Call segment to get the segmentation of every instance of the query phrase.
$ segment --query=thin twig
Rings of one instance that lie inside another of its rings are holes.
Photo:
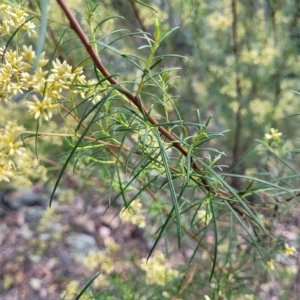
[[[232,0],[231,7],[232,5],[232,16],[233,20],[232,27],[232,33],[233,51],[235,59],[236,68],[236,78],[235,83],[236,87],[237,97],[239,104],[238,109],[236,113],[236,122],[235,127],[236,125],[234,136],[234,141],[232,153],[233,156],[232,161],[233,168],[237,164],[240,154],[240,139],[242,127],[242,93],[241,82],[239,73],[238,69],[239,59],[238,36],[238,32],[237,28],[238,24],[237,15],[237,5],[236,0]],[[234,187],[238,187],[238,178],[233,178],[232,182]]]

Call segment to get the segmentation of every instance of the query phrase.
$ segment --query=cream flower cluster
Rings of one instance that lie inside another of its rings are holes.
[[[156,251],[153,256],[147,260],[146,258],[142,259],[142,261],[140,265],[141,269],[145,271],[146,273],[146,283],[149,284],[156,284],[161,286],[166,284],[169,281],[179,276],[179,272],[178,271],[171,268],[166,265],[166,259],[164,255],[161,251]]]
[[[119,245],[115,243],[112,239],[109,238],[105,240],[106,249],[98,252],[89,252],[88,256],[84,260],[84,265],[90,269],[95,270],[101,270],[102,272],[93,282],[93,287],[97,288],[102,287],[106,287],[109,285],[109,281],[107,275],[111,274],[115,269],[115,263],[111,257],[111,255],[119,250]],[[79,293],[82,289],[80,286],[78,281],[71,281],[67,286],[65,291],[61,295],[64,299],[69,300],[74,299]],[[85,293],[82,299],[90,299]]]
[[[146,224],[145,218],[146,217],[142,215],[142,203],[139,201],[141,200],[133,200],[130,205],[122,211],[121,210],[120,217],[121,221],[126,222],[130,222],[135,225],[136,225],[141,228],[144,228]]]
[[[28,14],[23,10],[17,7],[15,7],[5,4],[1,4],[0,7],[1,16],[2,21],[0,23],[0,36],[7,36],[5,35],[11,36],[13,32],[17,29],[19,29],[27,32],[30,37],[32,33],[35,33],[34,29],[35,27],[34,23],[30,21],[26,21],[26,17],[28,17]]]
[[[199,211],[198,209],[197,215],[199,219],[200,222],[204,222],[206,226],[209,223],[212,218],[212,214],[206,209],[200,209]]]
[[[113,259],[112,261],[111,255],[112,253],[116,253],[119,249],[119,245],[114,242],[115,241],[109,238],[105,240],[105,244],[106,246],[105,250],[97,252],[89,252],[88,256],[85,258],[84,263],[86,266],[93,270],[95,270],[99,269],[99,268],[107,274],[111,274],[114,270],[115,269]]]
[[[24,179],[34,176],[36,178],[46,178],[46,170],[41,166],[39,166],[38,162],[30,151],[24,147],[22,142],[19,141],[19,137],[24,129],[24,128],[15,124],[11,122],[8,122],[4,129],[0,129],[0,181],[10,182],[12,178],[22,180],[22,184],[26,184],[30,183]]]
[[[52,68],[48,77],[48,71],[43,71],[43,67],[49,62],[45,58],[45,53],[42,53],[39,58],[37,71],[33,74],[30,73],[36,56],[35,52],[30,45],[28,48],[25,44],[21,51],[17,51],[0,49],[0,54],[4,55],[4,63],[0,65],[0,100],[7,102],[12,100],[14,95],[22,94],[27,90],[30,94],[26,97],[32,99],[27,102],[30,114],[33,114],[36,119],[41,117],[47,121],[51,119],[53,110],[57,107],[57,101],[61,99],[63,91],[69,90],[71,85],[85,83],[85,76],[81,74],[83,72],[82,68],[77,68],[72,71],[72,68],[65,61],[62,63],[57,59],[53,61]]]
[[[253,49],[249,50],[248,49],[244,49],[241,54],[241,62],[247,63],[250,64],[255,64],[265,66],[269,65],[272,61],[275,58],[279,56],[279,51],[271,47],[265,47],[261,50],[257,49]]]
[[[33,115],[35,119],[41,118],[47,121],[52,118],[53,110],[57,108],[57,101],[63,98],[64,91],[69,91],[72,85],[72,93],[79,93],[82,97],[86,96],[81,87],[79,92],[74,86],[81,86],[86,84],[86,80],[82,68],[78,67],[74,69],[69,65],[65,61],[61,62],[57,59],[52,62],[52,68],[49,72],[43,69],[48,63],[44,51],[38,58],[36,70],[33,73],[33,66],[37,58],[32,46],[23,45],[23,47],[16,50],[10,50],[6,48],[0,48],[0,55],[3,59],[0,65],[0,101],[8,102],[12,100],[15,95],[22,95],[26,90],[27,94],[29,112]],[[24,10],[4,4],[0,5],[1,17],[4,19],[0,25],[0,35],[5,36],[11,36],[19,27],[29,33],[34,32],[35,25],[31,22],[25,20],[28,15]]]

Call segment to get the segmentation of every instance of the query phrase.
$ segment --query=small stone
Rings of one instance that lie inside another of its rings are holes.
[[[29,283],[33,290],[37,291],[40,290],[41,286],[41,280],[37,278],[31,278],[29,281]]]

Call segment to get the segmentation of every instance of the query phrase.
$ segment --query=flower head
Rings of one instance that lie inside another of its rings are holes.
[[[271,260],[267,261],[267,263],[268,267],[272,270],[276,270],[275,269],[274,261],[272,260]]]
[[[141,200],[135,200],[131,202],[130,205],[120,212],[120,217],[123,222],[130,222],[135,225],[136,225],[141,228],[145,227],[146,223],[145,218],[142,214],[142,203],[139,201]]]
[[[10,156],[17,155],[22,156],[24,148],[23,149],[23,144],[21,141],[17,141],[18,136],[19,136],[23,129],[23,127],[17,125],[9,121],[5,128],[3,134],[0,134],[0,146],[2,153],[6,153]]]
[[[72,281],[67,285],[66,290],[60,295],[66,299],[74,299],[80,290],[80,289],[79,285],[77,281]]]
[[[14,174],[12,171],[12,169],[10,165],[11,164],[2,164],[2,161],[0,164],[0,183],[1,181],[10,182],[10,178],[12,178]]]
[[[164,255],[161,251],[156,251],[152,257],[147,260],[146,258],[142,259],[142,261],[140,265],[141,269],[145,271],[146,273],[146,283],[148,284],[152,284],[163,285],[174,278],[179,276],[179,272],[178,271],[168,267],[166,264],[166,259]]]
[[[204,224],[208,224],[212,218],[212,214],[208,211],[205,209],[200,209],[199,211],[198,209],[197,215],[200,221],[206,223]]]
[[[291,248],[287,243],[285,243],[285,247],[284,252],[286,255],[293,255],[296,250],[295,247],[292,246]]]
[[[266,139],[275,141],[279,139],[282,135],[283,134],[276,129],[272,128],[270,130],[271,133],[270,134],[268,133],[265,134],[265,137]]]
[[[57,107],[57,104],[52,104],[51,101],[50,97],[45,96],[43,100],[41,102],[34,94],[33,98],[33,102],[28,102],[29,113],[34,114],[35,119],[41,117],[48,121],[52,118],[52,110]]]
[[[35,33],[34,28],[35,28],[35,24],[30,21],[26,20],[26,17],[28,17],[28,14],[23,10],[19,8],[4,4],[3,4],[1,5],[0,6],[0,12],[1,12],[5,15],[4,17],[4,21],[0,22],[0,36],[11,35],[11,29],[14,29],[19,28],[27,32],[30,37],[31,33]]]

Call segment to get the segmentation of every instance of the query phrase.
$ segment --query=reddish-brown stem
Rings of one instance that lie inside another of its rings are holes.
[[[87,37],[83,31],[82,28],[66,4],[64,0],[56,0],[61,7],[64,12],[70,23],[70,27],[75,31],[91,58],[97,68],[107,80],[111,84],[119,87],[119,91],[131,101],[139,110],[144,115],[148,117],[148,121],[152,124],[155,125],[159,124],[155,118],[150,115],[148,111],[141,103],[140,99],[133,94],[116,80],[111,75],[102,63],[97,53],[96,54]],[[176,139],[174,135],[162,126],[157,126],[158,130],[170,141],[171,141],[173,146],[186,156],[188,155],[188,150]],[[195,162],[192,163],[193,167],[196,172],[203,175],[203,173],[199,165]],[[210,188],[204,180],[204,184],[209,190]]]

